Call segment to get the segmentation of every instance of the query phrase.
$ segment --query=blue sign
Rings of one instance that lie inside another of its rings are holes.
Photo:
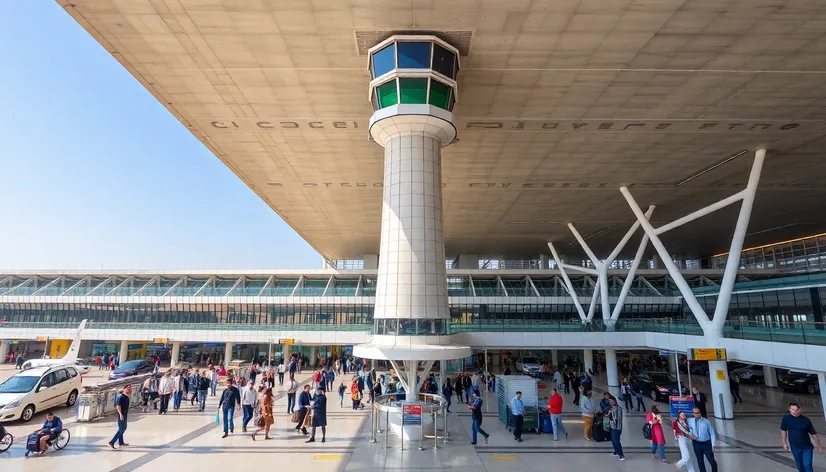
[[[659,355],[662,356],[669,356],[674,354],[676,352],[674,351],[659,351]]]
[[[146,346],[143,344],[128,344],[128,350],[139,350],[144,348]]]
[[[669,396],[670,412],[671,418],[677,418],[680,411],[685,411],[690,418],[691,416],[691,412],[694,407],[694,400],[692,396],[680,397],[682,396]]]
[[[203,347],[224,347],[225,345],[225,343],[204,343]]]

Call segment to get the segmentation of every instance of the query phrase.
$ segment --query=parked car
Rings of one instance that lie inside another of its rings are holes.
[[[77,399],[81,386],[81,376],[73,366],[61,365],[38,367],[22,371],[11,377],[0,385],[0,423],[19,419],[26,422],[32,419],[36,413],[60,405],[73,406]]]
[[[154,372],[155,365],[151,359],[139,359],[125,362],[110,372],[109,376],[109,380],[113,380]]]
[[[732,372],[736,374],[740,380],[741,383],[751,383],[764,384],[764,375],[763,366],[751,364],[753,365],[746,365],[738,368],[732,369]]]
[[[669,396],[678,395],[678,383],[676,377],[666,372],[642,372],[631,376],[630,383],[634,391],[641,391],[655,401],[667,401]],[[687,386],[684,383],[683,387],[683,394],[687,396],[688,392]]]
[[[541,366],[539,360],[535,357],[529,356],[525,356],[515,363],[516,370],[524,375],[537,376],[541,373]]]
[[[790,372],[786,374],[778,374],[778,385],[785,391],[790,392],[814,394],[820,394],[820,388],[817,375],[797,372]]]

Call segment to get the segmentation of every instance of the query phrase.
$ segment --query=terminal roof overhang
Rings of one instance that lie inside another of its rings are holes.
[[[548,252],[544,241],[554,240],[568,253],[582,255],[564,223],[573,222],[600,256],[609,252],[635,219],[617,188],[626,183],[641,205],[657,204],[652,220],[660,225],[743,189],[754,149],[764,146],[769,149],[745,245],[756,245],[826,230],[826,160],[823,156],[826,106],[826,2],[815,0],[511,0],[424,2],[416,0],[309,1],[238,1],[58,0],[59,4],[150,91],[175,116],[293,228],[326,257],[335,259],[379,252],[383,149],[368,140],[367,122],[372,112],[368,99],[367,49],[394,32],[438,34],[463,52],[455,117],[460,140],[443,151],[444,225],[447,255],[462,253],[524,257]],[[738,205],[666,234],[666,247],[680,256],[698,256],[727,251]]]

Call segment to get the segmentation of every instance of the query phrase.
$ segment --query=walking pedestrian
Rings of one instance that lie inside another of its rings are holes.
[[[688,420],[685,411],[680,411],[676,420],[673,422],[672,427],[675,435],[675,439],[680,451],[681,456],[679,461],[675,463],[676,470],[681,471],[684,466],[688,472],[695,472],[691,458],[689,446],[690,438],[690,429],[688,425]]]
[[[216,391],[218,380],[218,371],[214,366],[211,370],[211,381],[210,385],[211,391],[211,396],[215,397],[216,395]]]
[[[442,394],[445,399],[446,403],[446,412],[451,414],[450,407],[452,403],[452,396],[454,392],[453,386],[452,386],[450,378],[445,377],[445,383],[442,389]]]
[[[159,415],[168,413],[167,412],[171,395],[174,393],[174,383],[171,370],[167,370],[164,374],[159,383],[158,391],[160,398],[160,404]]]
[[[574,391],[574,395],[573,405],[580,405],[581,397],[582,393],[584,390],[581,385],[581,381],[579,376],[575,373],[574,373],[571,380],[571,387]]]
[[[175,371],[172,376],[173,388],[173,407],[176,412],[180,408],[184,385],[183,380],[183,376],[180,371]]]
[[[298,398],[298,410],[299,414],[298,421],[294,429],[301,432],[302,434],[307,435],[308,433],[304,424],[305,418],[309,411],[311,399],[310,394],[310,385],[305,385],[303,390]]]
[[[582,394],[579,405],[584,425],[584,438],[588,441],[592,441],[592,431],[594,423],[594,409],[591,397],[591,391],[583,391]]]
[[[632,389],[627,378],[624,378],[622,382],[620,387],[625,409],[628,411],[633,411]]]
[[[247,432],[248,423],[252,420],[255,406],[257,401],[258,395],[257,390],[256,392],[254,382],[250,381],[244,389],[241,395],[241,405],[243,413],[242,426],[242,432]]]
[[[562,420],[563,399],[556,387],[552,391],[552,395],[549,399],[548,405],[554,438],[554,441],[558,441],[560,431],[563,432],[567,441],[568,434],[564,427]]]
[[[651,446],[652,458],[656,458],[656,453],[659,452],[660,458],[663,463],[667,463],[665,456],[665,437],[662,425],[663,423],[662,417],[656,405],[652,405],[650,413],[647,414],[646,421],[651,427]]]
[[[256,422],[257,429],[253,432],[251,436],[254,442],[256,439],[256,434],[261,431],[265,431],[265,440],[271,439],[269,436],[270,429],[274,422],[273,399],[273,395],[272,388],[266,388],[263,394],[262,399],[260,402],[261,410],[261,416]]]
[[[511,400],[510,405],[510,412],[513,418],[513,431],[514,439],[518,442],[523,442],[522,437],[522,431],[524,423],[524,412],[525,414],[524,404],[521,399],[522,393],[521,391],[517,391],[515,395]]]
[[[819,452],[823,457],[824,449],[810,419],[801,414],[800,406],[797,403],[793,402],[789,404],[789,413],[782,418],[780,427],[781,431],[781,439],[784,451],[791,450],[798,472],[813,472],[813,452],[814,448],[811,439],[814,439],[817,444]]]
[[[613,455],[617,456],[620,461],[625,460],[620,438],[621,437],[623,422],[623,410],[619,405],[616,398],[612,395],[608,397],[608,399],[611,407],[608,413],[610,428],[611,440],[614,450]]]
[[[355,376],[350,388],[352,403],[352,409],[357,410],[359,409],[362,397],[361,391],[359,387],[358,380]]]
[[[287,413],[291,414],[295,411],[296,397],[297,392],[299,385],[297,381],[296,382],[292,373],[289,378],[289,381],[287,393],[287,398],[288,402],[287,409]]]
[[[729,372],[729,381],[731,396],[732,394],[733,405],[737,405],[738,400],[742,405],[743,401],[740,395],[740,380],[738,375],[732,371],[733,372]]]
[[[643,399],[644,394],[643,393],[642,388],[640,385],[634,392],[636,397],[637,403],[637,410],[638,412],[645,411],[646,408]]]
[[[278,381],[280,386],[283,386],[284,383],[285,367],[283,362],[277,366]]]
[[[108,444],[111,449],[114,450],[116,441],[120,448],[128,446],[130,445],[124,441],[124,434],[127,428],[128,413],[130,404],[130,396],[132,392],[132,385],[127,385],[117,397],[116,401],[117,421],[117,425],[118,429],[112,439]]]
[[[472,393],[472,402],[469,402],[469,409],[471,410],[472,422],[472,432],[471,445],[477,445],[477,433],[482,435],[485,439],[485,444],[488,444],[490,435],[480,427],[483,419],[482,412],[483,401],[479,396],[479,391],[474,390]]]
[[[694,404],[700,411],[703,418],[707,418],[707,399],[705,394],[700,392],[697,386],[692,386],[692,396],[694,400]]]
[[[328,391],[332,391],[336,374],[335,375],[334,369],[331,367],[327,369],[326,378],[326,385],[325,392]]]
[[[223,415],[223,434],[222,439],[227,437],[229,433],[234,433],[234,423],[233,418],[236,406],[240,404],[241,400],[240,393],[237,387],[235,387],[232,379],[227,379],[227,385],[219,401],[219,409]]]
[[[340,405],[343,409],[343,403],[345,394],[347,389],[344,384],[342,381],[338,389],[338,390]]]
[[[190,404],[192,407],[198,399],[198,391],[201,377],[200,372],[197,368],[189,377],[189,381],[188,388],[191,393]]]
[[[327,398],[325,394],[325,390],[320,386],[316,389],[316,395],[312,399],[310,407],[312,409],[311,436],[305,443],[310,443],[315,442],[316,429],[320,426],[322,433],[321,441],[323,444],[326,440],[326,431],[327,421],[326,417],[327,405]]]
[[[716,444],[716,436],[713,428],[709,420],[703,418],[699,409],[695,407],[692,411],[693,417],[688,419],[689,430],[690,434],[689,436],[692,441],[693,448],[697,461],[700,472],[706,472],[704,457],[707,459],[713,472],[717,472],[717,463],[714,457],[714,448]]]
[[[199,409],[198,411],[201,412],[205,411],[205,405],[206,401],[209,391],[211,381],[208,376],[208,372],[205,370],[199,379],[197,389]]]

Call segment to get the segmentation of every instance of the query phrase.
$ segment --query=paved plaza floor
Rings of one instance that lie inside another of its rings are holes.
[[[642,436],[643,413],[627,414],[622,440],[627,460],[621,463],[611,456],[610,442],[594,443],[583,440],[583,427],[578,409],[572,402],[572,396],[566,396],[564,422],[570,436],[555,443],[550,435],[525,433],[523,443],[517,443],[498,419],[492,394],[482,426],[491,434],[490,444],[473,446],[469,443],[470,417],[467,407],[454,401],[448,421],[449,440],[425,438],[421,452],[418,443],[401,445],[397,437],[378,434],[376,443],[370,443],[370,410],[353,411],[345,398],[345,407],[339,407],[337,393],[329,395],[327,443],[305,444],[305,437],[294,432],[286,411],[285,388],[276,386],[276,420],[270,441],[252,441],[249,435],[241,433],[240,414],[236,416],[236,433],[223,440],[221,426],[214,422],[218,399],[210,397],[204,414],[184,401],[181,411],[162,416],[131,411],[126,437],[129,447],[116,451],[109,450],[107,444],[117,428],[112,417],[88,423],[75,422],[72,411],[62,408],[55,410],[72,434],[72,441],[65,450],[38,457],[24,458],[24,437],[42,423],[42,414],[28,424],[13,423],[6,426],[17,438],[11,450],[0,455],[0,468],[3,472],[68,470],[129,472],[133,471],[255,469],[264,466],[278,470],[345,471],[491,471],[606,470],[643,472],[673,471],[675,467],[651,458],[648,442]],[[719,440],[716,456],[721,471],[785,472],[794,470],[791,455],[781,449],[778,425],[788,400],[797,399],[818,429],[826,430],[818,396],[784,394],[781,390],[744,386],[741,393],[747,403],[736,408],[736,419],[732,421],[713,420]],[[672,462],[679,457],[672,435],[666,430],[667,458]],[[826,460],[816,455],[815,470],[826,469]],[[14,373],[8,366],[1,366],[0,381]],[[85,381],[94,381],[103,375],[93,371]],[[307,382],[309,374],[305,373],[296,380]]]

